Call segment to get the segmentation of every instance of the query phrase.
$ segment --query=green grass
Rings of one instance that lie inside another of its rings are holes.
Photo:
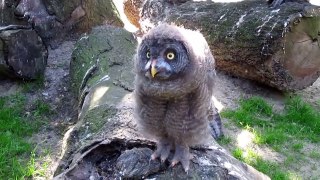
[[[303,149],[303,144],[301,143],[297,143],[292,145],[292,149],[297,152],[301,152],[299,151]]]
[[[39,77],[32,81],[24,82],[22,82],[22,91],[25,92],[31,92],[39,89],[44,87],[44,76],[39,76]]]
[[[285,180],[290,179],[289,177],[289,173],[282,170],[282,169],[278,164],[268,161],[262,159],[258,154],[251,150],[247,150],[246,154],[242,149],[238,148],[237,148],[231,152],[233,156],[241,161],[245,162],[250,165],[254,167],[259,171],[264,173],[270,176],[271,179],[280,180]]]
[[[43,160],[43,157],[38,158],[36,158],[35,150],[31,152],[31,156],[26,168],[25,175],[28,177],[44,177],[46,176],[46,172],[49,167],[49,165],[47,161]],[[38,168],[36,164],[36,161],[40,160],[39,159],[43,162],[41,168]]]
[[[37,100],[32,104],[34,104],[34,108],[32,109],[34,109],[33,114],[35,117],[46,115],[49,115],[53,113],[49,105],[47,104],[43,101],[38,99],[39,100]]]
[[[266,174],[272,178],[270,179],[300,179],[302,178],[286,170],[297,163],[306,160],[301,154],[304,147],[304,142],[315,143],[320,143],[320,111],[315,107],[303,101],[300,97],[295,96],[287,98],[282,112],[274,111],[273,107],[260,97],[253,97],[246,99],[241,99],[239,102],[239,108],[232,110],[226,110],[221,113],[222,116],[231,120],[238,126],[249,131],[254,134],[253,142],[258,145],[266,145],[281,153],[288,158],[281,165],[274,162],[264,160],[259,156],[249,151],[244,153],[242,149],[234,147],[232,153],[234,157],[253,166],[258,170]],[[320,159],[320,152],[312,152],[308,154],[308,156],[315,159]]]
[[[223,145],[227,145],[231,143],[232,141],[232,139],[231,138],[227,136],[223,136],[222,138],[218,139],[218,143]]]
[[[320,152],[312,151],[311,151],[309,155],[311,158],[315,159],[319,159],[320,161]]]
[[[36,132],[41,124],[37,119],[27,118],[25,114],[25,98],[20,95],[13,95],[15,96],[0,97],[0,179],[21,179],[30,175],[28,168],[30,168],[30,162],[33,158],[32,153],[34,149],[33,145],[28,142],[26,138],[30,137],[34,133]],[[37,110],[32,111],[32,114],[39,112],[39,109],[35,109]]]
[[[243,152],[243,150],[239,148],[236,148],[236,149],[232,151],[232,155],[236,158],[242,161],[244,161]]]
[[[298,97],[288,98],[285,104],[284,112],[280,113],[273,112],[272,106],[265,102],[262,98],[257,97],[253,97],[248,99],[241,99],[239,108],[235,110],[227,110],[222,112],[222,116],[232,120],[239,126],[243,128],[250,127],[255,130],[255,136],[254,142],[258,144],[266,144],[272,146],[276,151],[278,146],[290,141],[297,139],[304,140],[308,140],[312,142],[320,142],[320,112],[315,110],[311,105],[304,102]]]

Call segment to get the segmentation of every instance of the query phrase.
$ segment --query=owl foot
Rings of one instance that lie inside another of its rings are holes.
[[[190,163],[191,158],[192,160],[192,156],[189,152],[189,147],[185,147],[180,145],[177,145],[175,151],[175,153],[173,159],[171,163],[172,168],[173,167],[180,162],[182,165],[185,172],[188,172]]]
[[[151,159],[154,160],[158,158],[159,156],[162,163],[165,162],[168,157],[169,156],[172,145],[170,143],[166,142],[161,142],[157,143],[157,148],[155,152],[151,155]]]

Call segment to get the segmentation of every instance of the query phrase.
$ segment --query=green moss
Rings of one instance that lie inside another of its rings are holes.
[[[82,121],[83,127],[82,125],[79,129],[79,137],[82,138],[86,137],[88,134],[92,134],[91,135],[96,133],[100,131],[99,130],[105,126],[109,123],[111,117],[112,117],[117,113],[117,109],[114,108],[109,106],[110,105],[101,105],[88,111]]]
[[[96,66],[97,68],[90,76],[85,84],[90,87],[98,82],[97,81],[106,75],[113,76],[109,71],[109,67],[115,64],[129,64],[129,62],[132,62],[133,55],[135,52],[136,42],[133,38],[132,34],[122,29],[113,27],[108,27],[97,27],[92,30],[91,34],[83,37],[76,43],[76,47],[72,55],[72,59],[70,69],[70,73],[73,86],[73,91],[78,94],[84,76],[91,67]]]
[[[307,24],[305,27],[309,27],[305,29],[306,33],[313,39],[318,39],[319,41],[319,37],[320,23],[320,17],[315,17],[311,18],[305,18],[304,17],[303,22]]]

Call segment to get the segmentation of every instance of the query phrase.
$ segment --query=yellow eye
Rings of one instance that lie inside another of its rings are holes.
[[[173,60],[175,58],[175,54],[173,52],[169,52],[170,53],[167,53],[166,57],[168,58],[166,59]]]
[[[149,49],[146,53],[146,56],[148,60],[150,57],[150,52]]]

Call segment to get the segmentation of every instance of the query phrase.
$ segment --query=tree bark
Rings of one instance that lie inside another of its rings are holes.
[[[311,5],[307,3],[285,3],[281,5],[276,9],[269,7],[266,1],[253,1],[249,0],[236,3],[215,3],[210,1],[204,2],[194,2],[190,1],[180,5],[172,5],[160,0],[146,2],[141,12],[141,27],[145,30],[162,21],[174,23],[192,29],[198,29],[204,34],[210,46],[216,60],[217,68],[221,70],[226,71],[234,75],[254,80],[263,83],[281,90],[298,90],[312,85],[320,75],[320,41],[319,37],[320,29],[320,7]]]

